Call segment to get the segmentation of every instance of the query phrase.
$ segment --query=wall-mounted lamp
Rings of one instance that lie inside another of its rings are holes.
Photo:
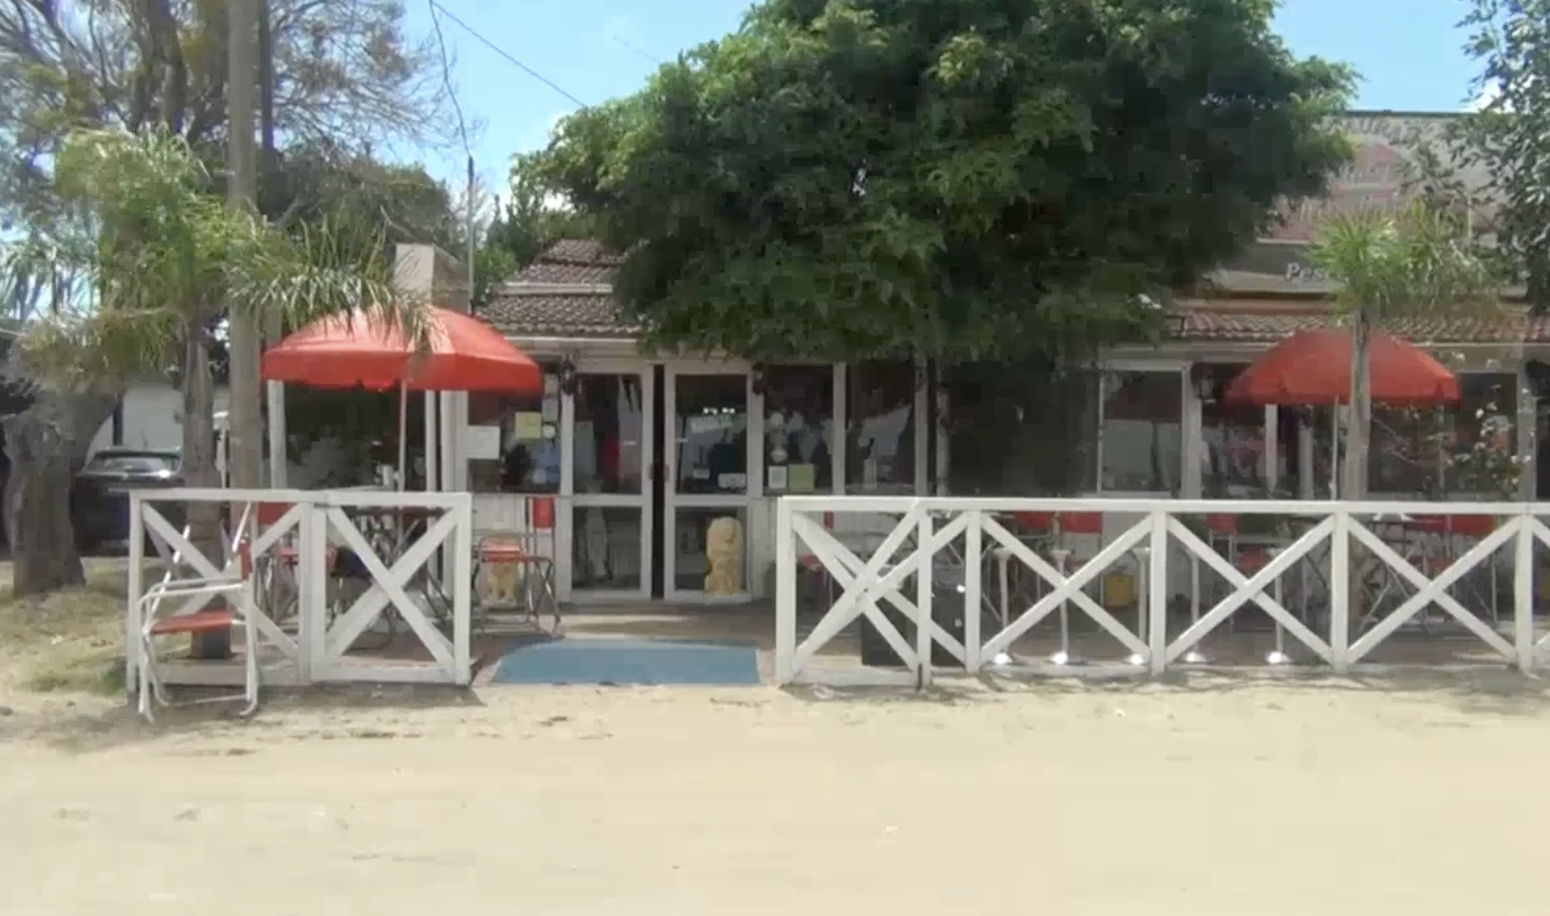
[[[560,366],[559,377],[559,384],[561,392],[567,396],[574,395],[576,388],[576,368],[574,362],[567,358]]]
[[[751,388],[752,392],[755,396],[762,397],[766,391],[766,366],[762,363],[757,363],[752,366],[751,375]]]
[[[1221,379],[1211,371],[1209,364],[1196,362],[1190,366],[1190,380],[1195,393],[1201,402],[1212,402],[1220,399],[1225,392]]]

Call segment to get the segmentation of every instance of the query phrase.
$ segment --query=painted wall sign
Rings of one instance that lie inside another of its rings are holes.
[[[1451,115],[1353,115],[1344,122],[1355,148],[1353,160],[1332,179],[1328,196],[1284,205],[1280,210],[1281,222],[1239,259],[1216,273],[1214,280],[1230,293],[1252,296],[1257,293],[1328,291],[1328,279],[1308,263],[1306,248],[1323,222],[1336,215],[1372,211],[1394,213],[1414,200],[1418,151],[1429,146],[1447,163],[1450,159],[1444,134]],[[1477,192],[1488,183],[1488,174],[1476,165],[1466,169],[1460,166],[1454,174],[1470,192]],[[1477,211],[1476,218],[1488,222],[1493,214],[1488,207]]]

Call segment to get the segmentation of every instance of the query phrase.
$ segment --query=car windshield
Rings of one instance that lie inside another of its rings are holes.
[[[123,474],[154,475],[175,473],[179,467],[179,456],[168,454],[132,454],[116,453],[95,455],[86,466],[87,471]]]

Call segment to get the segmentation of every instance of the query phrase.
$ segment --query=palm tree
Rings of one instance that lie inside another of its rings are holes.
[[[12,456],[20,523],[13,549],[18,591],[43,591],[82,580],[69,525],[45,524],[41,520],[68,518],[68,491],[60,486],[60,463],[68,464],[67,444],[96,431],[70,429],[66,436],[49,433],[60,425],[60,404],[83,395],[117,394],[133,379],[176,377],[183,393],[183,463],[188,486],[217,486],[211,351],[217,348],[226,314],[276,315],[291,328],[328,315],[357,312],[387,326],[402,326],[414,340],[423,337],[425,305],[397,294],[385,244],[356,227],[325,221],[298,235],[287,235],[254,213],[225,206],[208,165],[181,137],[159,131],[81,130],[70,137],[55,160],[53,178],[63,202],[78,218],[51,222],[7,247],[0,259],[0,293],[64,270],[81,279],[83,295],[50,303],[52,313],[29,322],[15,349],[15,366],[44,389],[31,425],[14,423],[16,436],[31,446]],[[215,506],[189,516],[197,540],[211,546],[219,534]]]
[[[1348,323],[1353,337],[1350,405],[1341,488],[1345,499],[1361,499],[1366,490],[1372,410],[1368,355],[1372,331],[1399,317],[1423,315],[1474,313],[1496,307],[1498,284],[1491,268],[1472,240],[1467,219],[1441,201],[1422,198],[1397,214],[1361,213],[1334,219],[1323,226],[1313,246],[1310,259],[1336,283],[1335,305],[1338,318]]]

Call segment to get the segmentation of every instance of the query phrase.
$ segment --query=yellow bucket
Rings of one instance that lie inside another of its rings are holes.
[[[1114,572],[1106,575],[1103,581],[1103,604],[1107,607],[1127,607],[1137,602],[1136,589],[1136,581],[1134,575],[1126,572]]]

